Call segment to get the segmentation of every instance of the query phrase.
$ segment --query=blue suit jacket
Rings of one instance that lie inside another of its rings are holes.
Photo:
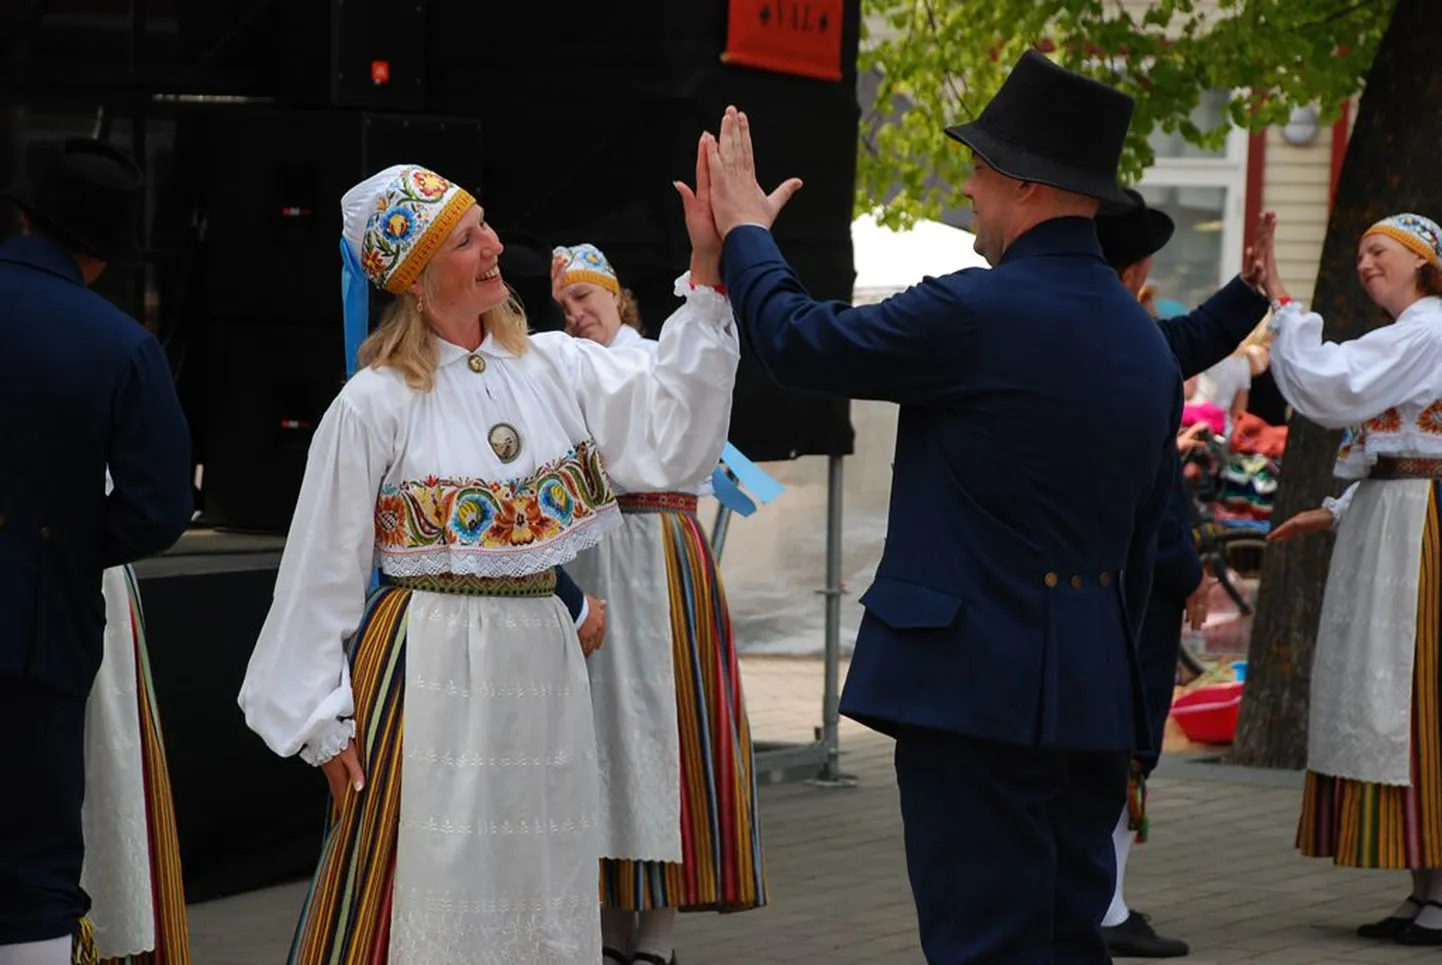
[[[1231,354],[1264,317],[1268,308],[1268,301],[1237,277],[1192,313],[1158,321],[1158,326],[1176,358],[1183,378],[1190,378],[1206,370]],[[1191,492],[1178,467],[1173,493],[1158,534],[1153,593],[1163,594],[1173,602],[1183,601],[1196,589],[1202,578],[1202,565],[1195,548],[1191,512]],[[1168,662],[1175,663],[1175,653]]]
[[[0,454],[0,675],[25,676],[73,694],[88,693],[101,659],[104,618],[101,583],[103,569],[168,549],[188,527],[192,512],[189,434],[161,346],[142,326],[84,285],[73,257],[60,246],[38,237],[17,237],[0,246]],[[106,467],[114,489],[106,496]]]
[[[779,383],[797,388],[900,403],[888,532],[876,579],[861,600],[866,609],[842,699],[842,713],[888,733],[903,725],[930,727],[987,740],[1053,748],[1123,750],[1149,744],[1134,644],[1151,581],[1156,532],[1175,478],[1181,383],[1174,359],[1151,317],[1104,263],[1092,221],[1070,217],[1043,223],[1015,241],[997,267],[930,278],[878,305],[859,307],[810,299],[765,230],[737,228],[725,238],[724,275],[746,344]]]

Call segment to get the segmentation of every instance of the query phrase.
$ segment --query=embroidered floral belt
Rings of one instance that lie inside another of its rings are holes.
[[[555,594],[557,583],[555,569],[549,569],[541,572],[521,576],[489,577],[453,574],[445,574],[407,577],[386,575],[382,577],[383,583],[390,586],[417,591],[474,596],[509,597],[543,597]]]
[[[623,513],[660,513],[671,512],[696,514],[698,506],[698,497],[692,494],[673,492],[639,492],[622,494],[616,497],[617,503]]]
[[[1383,480],[1410,479],[1420,478],[1425,479],[1442,479],[1442,458],[1402,457],[1404,458],[1379,457],[1369,473],[1369,478]]]

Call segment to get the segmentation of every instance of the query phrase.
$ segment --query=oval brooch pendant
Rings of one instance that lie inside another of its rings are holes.
[[[521,436],[515,427],[506,423],[498,423],[489,430],[488,441],[498,458],[504,463],[510,463],[518,457],[522,448]]]

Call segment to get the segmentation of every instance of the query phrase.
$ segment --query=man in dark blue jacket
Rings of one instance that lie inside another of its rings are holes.
[[[745,345],[783,386],[900,403],[887,539],[875,581],[862,598],[865,610],[842,699],[842,713],[897,739],[895,758],[908,864],[924,952],[929,963],[1105,965],[1111,961],[1099,930],[1115,876],[1111,833],[1124,802],[1130,755],[1150,741],[1134,644],[1151,583],[1156,533],[1175,479],[1181,379],[1154,322],[1103,259],[1092,218],[1102,204],[1130,205],[1116,182],[1119,156],[1132,111],[1131,98],[1059,67],[1030,50],[977,120],[947,133],[972,149],[976,164],[963,192],[973,203],[978,249],[994,267],[927,279],[880,304],[857,307],[811,300],[767,230],[795,182],[767,197],[757,185],[745,118],[729,110],[711,158],[708,194],[724,246],[725,280]]]
[[[1206,583],[1193,538],[1189,487],[1178,468],[1167,509],[1158,532],[1154,575],[1138,645],[1152,747],[1135,755],[1137,809],[1125,808],[1113,836],[1118,872],[1111,905],[1102,921],[1104,937],[1113,956],[1157,958],[1187,955],[1187,943],[1157,935],[1144,915],[1128,909],[1124,895],[1124,876],[1133,836],[1144,832],[1145,781],[1157,764],[1172,699],[1184,618],[1198,628],[1205,617]],[[1272,246],[1272,222],[1265,219],[1245,260],[1244,275],[1235,278],[1192,313],[1157,321],[1184,378],[1191,378],[1226,358],[1260,324],[1268,309],[1268,299],[1260,293],[1265,252]],[[1123,215],[1097,217],[1096,225],[1104,256],[1133,295],[1139,297],[1147,280],[1153,256],[1168,243],[1175,226],[1163,211],[1147,208],[1139,192],[1128,191],[1137,206]]]
[[[22,211],[23,234],[0,245],[0,517],[0,768],[7,789],[0,796],[0,960],[69,965],[71,939],[90,904],[80,885],[83,844],[81,810],[84,792],[84,711],[103,654],[102,570],[163,551],[181,536],[192,518],[189,435],[163,351],[152,334],[88,287],[110,263],[139,259],[142,174],[125,155],[95,140],[72,138],[39,174],[6,192]],[[107,467],[114,487],[106,492]]]

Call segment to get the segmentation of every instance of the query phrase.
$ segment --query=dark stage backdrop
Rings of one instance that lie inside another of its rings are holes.
[[[799,175],[807,183],[774,230],[804,284],[820,299],[849,299],[854,276],[850,236],[858,115],[854,85],[860,0],[844,3],[841,82],[824,81],[725,65],[727,0],[634,0],[497,4],[433,0],[403,7],[377,0],[319,2],[176,0],[35,0],[0,7],[0,182],[22,175],[65,135],[95,133],[128,147],[146,163],[152,258],[135,272],[108,271],[101,290],[161,334],[174,366],[205,474],[206,519],[222,527],[282,532],[287,529],[311,431],[343,379],[338,275],[339,195],[364,174],[399,160],[431,165],[477,191],[496,227],[550,244],[589,241],[604,248],[637,296],[652,335],[676,304],[670,286],[689,261],[675,179],[693,179],[696,138],[733,102],[751,115],[764,184]],[[274,585],[274,567],[176,574],[147,564],[141,570],[154,678],[169,754],[189,895],[194,901],[308,875],[318,854],[326,804],[324,782],[302,762],[276,759],[244,725],[235,698]],[[747,359],[738,380],[730,438],[761,461],[854,451],[846,400],[783,391]]]

